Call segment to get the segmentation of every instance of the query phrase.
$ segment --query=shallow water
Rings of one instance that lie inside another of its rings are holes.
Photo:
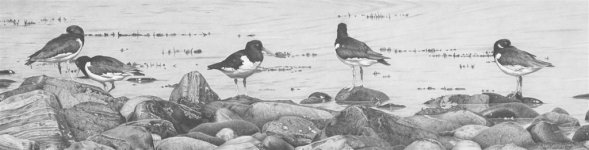
[[[407,117],[422,108],[425,101],[442,95],[460,93],[473,95],[487,89],[504,95],[515,89],[516,79],[501,72],[492,61],[492,57],[432,57],[432,55],[455,54],[473,54],[482,55],[492,50],[492,45],[497,39],[508,38],[517,47],[536,55],[541,59],[552,63],[557,67],[544,69],[524,77],[524,96],[534,97],[548,103],[535,109],[542,113],[561,106],[581,121],[588,108],[587,100],[572,99],[572,96],[589,92],[588,16],[588,2],[584,0],[543,1],[484,1],[468,0],[446,1],[391,1],[387,0],[351,1],[320,0],[316,1],[284,0],[232,1],[228,0],[206,1],[112,1],[101,0],[83,2],[73,1],[49,1],[11,0],[0,2],[0,19],[32,20],[38,23],[26,26],[0,22],[0,69],[13,69],[17,74],[0,77],[20,82],[26,77],[44,74],[70,79],[67,73],[60,76],[55,65],[38,63],[31,68],[24,65],[27,56],[39,49],[49,40],[65,32],[65,28],[72,24],[81,25],[87,34],[118,33],[177,33],[177,36],[159,37],[105,37],[87,36],[81,56],[107,55],[125,62],[164,64],[160,67],[155,66],[142,68],[147,76],[159,79],[153,83],[139,84],[124,81],[116,82],[117,88],[110,94],[117,96],[155,95],[167,99],[172,89],[163,86],[177,83],[185,72],[196,70],[203,74],[213,89],[223,98],[235,95],[233,81],[217,70],[206,70],[207,65],[220,61],[233,52],[243,48],[246,42],[253,39],[260,39],[266,48],[276,51],[297,54],[316,53],[316,57],[300,57],[284,58],[266,57],[262,66],[267,68],[281,66],[310,66],[299,71],[261,72],[248,78],[249,95],[265,99],[291,99],[298,102],[313,92],[320,91],[334,96],[341,88],[352,86],[352,70],[336,58],[333,46],[337,24],[341,22],[347,23],[349,35],[365,42],[379,53],[381,48],[391,48],[391,52],[383,51],[390,59],[391,66],[375,65],[365,69],[365,86],[385,92],[391,98],[390,102],[409,106],[391,113]],[[437,52],[407,52],[395,53],[394,49],[407,50],[421,50],[429,48],[443,49]],[[334,103],[315,105],[332,109],[344,108]],[[188,55],[182,49],[201,49],[203,53]],[[101,87],[99,83],[89,80],[75,79],[79,81]],[[0,91],[3,92],[18,87],[18,83]],[[182,36],[179,34],[199,34],[211,32],[207,35]],[[61,21],[40,19],[66,17]],[[178,53],[168,53],[168,49],[179,49]],[[465,89],[448,91],[442,87]],[[381,17],[370,18],[365,15],[376,15]],[[437,90],[417,90],[430,87]],[[461,69],[461,65],[469,66]]]

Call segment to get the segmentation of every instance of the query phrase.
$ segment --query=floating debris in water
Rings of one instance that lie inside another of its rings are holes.
[[[13,83],[17,81],[6,79],[0,79],[0,88],[6,88],[8,87]]]
[[[0,20],[0,24],[1,23],[5,26],[11,26],[9,25],[16,26],[28,26],[38,24],[40,23],[45,24],[50,24],[64,22],[68,20],[64,17],[59,17],[57,18],[44,18],[37,21],[36,21],[32,19],[16,19],[12,18]]]
[[[156,79],[154,78],[144,77],[140,77],[142,78],[130,78],[126,80],[132,82],[137,83],[150,83],[156,81]]]
[[[93,33],[85,34],[86,36],[93,37],[114,37],[118,38],[125,37],[154,37],[152,38],[161,37],[174,37],[178,36],[197,37],[206,37],[211,35],[211,33],[210,32],[192,33],[158,33],[154,32],[150,33],[144,33],[136,32],[132,33],[110,32],[111,33],[106,32],[104,33]]]
[[[161,52],[162,55],[166,55],[166,54],[170,56],[176,56],[177,53],[184,54],[187,56],[192,56],[196,54],[199,54],[203,52],[201,49],[189,48],[191,49],[179,49],[173,48],[171,49],[163,49]]]
[[[161,87],[162,88],[175,88],[180,84],[177,83],[175,84],[168,84]]]
[[[289,57],[287,58],[302,57],[315,57],[319,55],[315,53],[308,53],[292,54],[289,52],[275,52],[275,56],[281,58],[285,58]]]
[[[273,67],[261,67],[258,69],[261,73],[262,71],[273,72],[286,72],[288,71],[292,73],[298,72],[302,72],[303,69],[309,69],[312,67],[310,66],[275,66]]]
[[[474,69],[475,67],[475,65],[473,64],[459,64],[459,68],[462,69]]]
[[[456,87],[455,88],[449,87],[443,87],[438,89],[441,89],[439,90],[448,91],[459,91],[466,90],[466,88]],[[416,89],[419,90],[435,90],[438,88],[428,87],[420,88],[422,87]]]
[[[412,16],[417,16],[415,15],[411,15],[408,13],[392,13],[394,14],[389,13],[385,13],[375,12],[377,13],[361,14],[353,14],[349,13],[340,15],[337,15],[338,18],[357,18],[359,17],[364,19],[375,20],[380,20],[398,18],[406,18]]]
[[[12,70],[0,70],[0,75],[7,75],[14,74],[16,73]]]

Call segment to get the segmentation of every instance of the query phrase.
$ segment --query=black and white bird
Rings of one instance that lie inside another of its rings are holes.
[[[112,86],[107,92],[111,91],[115,88],[114,81],[118,81],[122,80],[126,77],[131,76],[143,76],[144,74],[139,70],[135,67],[130,65],[127,65],[116,59],[111,57],[98,55],[91,58],[87,56],[82,56],[76,59],[76,64],[82,73],[86,74],[90,78],[102,84],[106,92],[107,86],[104,82],[110,82]]]
[[[61,62],[70,61],[80,53],[84,44],[84,32],[82,28],[76,25],[72,25],[66,28],[66,33],[61,35],[53,39],[46,43],[44,47],[33,54],[29,56],[29,57],[25,65],[30,65],[35,62],[48,62],[57,63],[59,72],[61,75]],[[68,67],[69,69],[69,65],[65,65]]]
[[[536,56],[525,51],[520,50],[516,47],[512,46],[510,40],[506,39],[500,39],[494,43],[493,55],[496,63],[500,70],[509,75],[517,77],[517,86],[515,94],[515,98],[522,98],[522,76],[535,72],[545,67],[554,67],[551,63],[542,61],[535,58]]]
[[[348,65],[353,68],[353,80],[354,78],[353,86],[356,87],[356,67],[359,67],[360,71],[361,86],[363,86],[363,67],[367,67],[377,63],[380,63],[386,65],[391,65],[384,59],[391,59],[388,57],[386,57],[381,54],[374,51],[365,43],[348,36],[346,23],[339,23],[337,30],[337,37],[334,44],[337,56],[344,64]]]
[[[237,51],[230,55],[224,60],[218,63],[213,64],[208,66],[208,70],[215,69],[219,70],[229,77],[234,79],[235,84],[237,89],[237,93],[239,96],[239,91],[238,80],[239,78],[243,79],[243,85],[245,89],[244,95],[248,95],[247,94],[246,78],[250,76],[255,73],[262,62],[264,58],[264,54],[261,52],[265,52],[272,55],[272,54],[269,50],[265,49],[261,41],[257,40],[252,40],[247,43],[245,49]]]

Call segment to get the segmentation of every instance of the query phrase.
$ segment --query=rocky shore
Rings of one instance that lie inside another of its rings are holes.
[[[162,150],[180,149],[203,150],[252,150],[256,149],[275,150],[329,150],[349,149],[372,150],[471,150],[566,149],[585,150],[589,145],[589,125],[581,125],[578,120],[570,116],[566,110],[557,108],[550,112],[537,112],[532,108],[542,104],[540,100],[527,98],[523,100],[514,99],[493,93],[486,93],[471,95],[446,95],[425,102],[426,108],[412,116],[403,117],[384,112],[376,108],[403,108],[404,106],[389,103],[389,97],[379,91],[361,87],[350,89],[342,89],[333,99],[337,104],[350,105],[342,111],[335,111],[312,107],[304,104],[323,103],[332,101],[332,97],[324,93],[314,93],[300,104],[287,101],[264,100],[243,95],[222,99],[211,89],[203,76],[195,71],[186,74],[172,92],[168,100],[149,95],[134,97],[114,97],[97,87],[72,81],[45,76],[28,77],[18,88],[0,94],[0,149],[16,149],[35,150],[40,149],[97,150],[121,149]]]

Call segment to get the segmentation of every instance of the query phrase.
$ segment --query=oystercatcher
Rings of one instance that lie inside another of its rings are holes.
[[[80,53],[84,44],[84,32],[82,28],[76,25],[72,25],[66,28],[67,33],[63,34],[58,37],[53,39],[46,43],[46,45],[40,50],[29,56],[29,57],[25,65],[30,65],[35,62],[57,62],[59,72],[61,75],[61,62],[70,61]],[[68,67],[69,71],[69,65],[65,65]]]
[[[98,55],[91,58],[87,56],[82,56],[76,59],[76,64],[78,67],[83,66],[83,69],[80,69],[83,73],[92,79],[102,84],[105,91],[107,88],[106,82],[110,82],[113,87],[106,92],[109,92],[115,88],[114,81],[118,81],[122,80],[126,77],[134,75],[137,76],[143,76],[144,74],[139,70],[135,67],[130,65],[127,65],[116,59],[111,57]]]
[[[336,48],[336,52],[337,56],[343,63],[352,67],[353,71],[353,80],[354,78],[353,86],[356,87],[356,67],[359,67],[360,71],[361,86],[363,86],[363,67],[367,67],[372,65],[376,63],[381,63],[385,65],[391,65],[384,59],[391,59],[388,57],[386,57],[381,54],[374,51],[365,43],[348,36],[346,23],[339,23],[337,30],[337,37],[334,44]]]
[[[493,54],[495,61],[500,70],[509,75],[517,77],[517,88],[515,94],[515,98],[522,99],[522,76],[535,72],[545,67],[554,67],[551,63],[542,61],[535,58],[536,56],[525,51],[520,50],[516,47],[512,46],[510,40],[506,39],[500,39],[494,43],[494,47]]]
[[[222,72],[229,77],[234,79],[235,84],[237,89],[238,96],[239,94],[238,78],[243,78],[243,85],[245,89],[245,95],[247,95],[246,78],[250,76],[255,73],[257,69],[263,61],[263,51],[269,54],[273,54],[266,49],[265,49],[261,41],[257,40],[252,40],[247,43],[245,49],[237,51],[230,55],[224,60],[218,63],[213,64],[208,66],[208,70],[216,69]]]

